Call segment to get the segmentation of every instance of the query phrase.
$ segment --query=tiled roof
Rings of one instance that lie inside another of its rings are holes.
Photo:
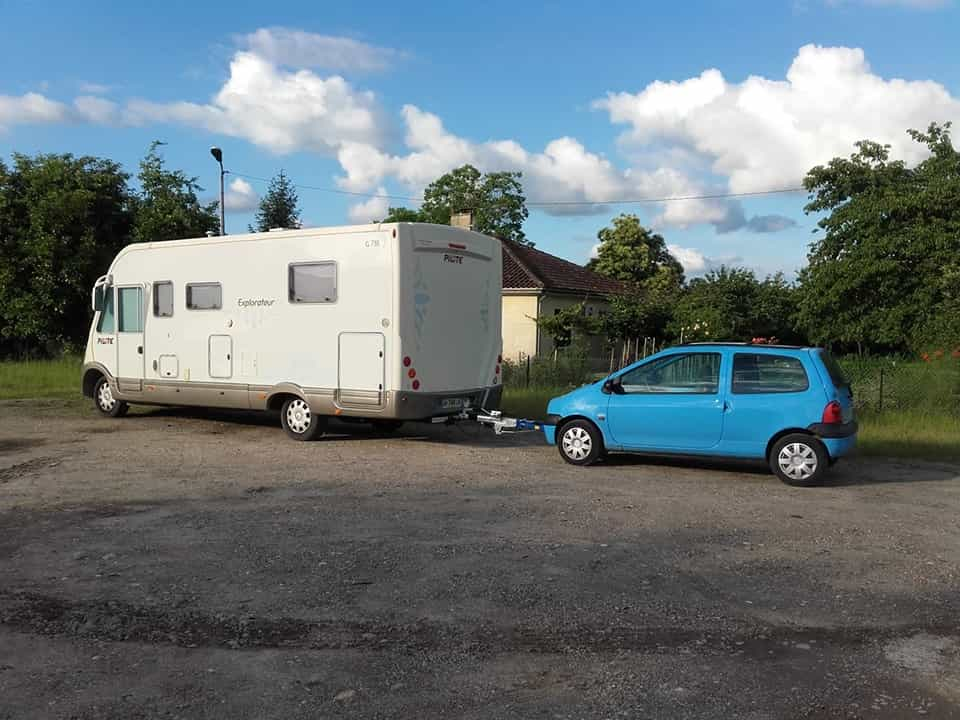
[[[548,290],[563,292],[590,293],[602,295],[618,294],[624,292],[625,288],[621,282],[598,274],[584,267],[542,251],[507,240],[501,240],[502,245],[503,267],[502,280],[504,289]]]

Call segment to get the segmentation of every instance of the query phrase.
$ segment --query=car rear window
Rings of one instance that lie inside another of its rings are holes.
[[[838,388],[849,387],[850,383],[839,364],[833,356],[828,351],[820,350],[819,355],[823,363],[834,386]]]
[[[781,393],[800,392],[807,390],[809,386],[807,375],[800,360],[791,356],[762,353],[735,353],[733,367],[732,393],[739,394]]]

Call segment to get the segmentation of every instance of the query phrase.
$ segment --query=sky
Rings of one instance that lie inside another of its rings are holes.
[[[197,177],[208,200],[218,192],[218,169],[208,147],[222,147],[227,174],[227,232],[243,232],[269,179],[282,168],[298,187],[304,225],[327,226],[377,221],[391,205],[412,205],[427,184],[450,169],[468,162],[485,171],[520,171],[531,212],[524,232],[540,248],[582,264],[595,252],[597,232],[621,212],[634,213],[663,236],[691,277],[726,263],[793,276],[803,265],[817,220],[802,211],[808,196],[796,191],[810,167],[853,152],[855,142],[867,138],[891,144],[893,156],[914,164],[925,157],[904,131],[937,122],[960,121],[960,8],[957,0],[776,0],[732,2],[567,2],[403,3],[281,2],[244,4],[169,0],[158,11],[149,3],[0,1],[0,159],[17,152],[108,156],[133,173],[152,141],[161,139],[167,164]]]

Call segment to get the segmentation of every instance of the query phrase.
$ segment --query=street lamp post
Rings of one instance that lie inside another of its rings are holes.
[[[223,155],[222,150],[218,147],[214,146],[209,149],[211,154],[218,163],[220,168],[220,201],[219,205],[220,213],[220,235],[225,235],[225,219],[224,196],[224,177],[226,173],[223,167]]]

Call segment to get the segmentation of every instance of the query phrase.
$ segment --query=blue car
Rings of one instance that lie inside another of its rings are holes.
[[[753,459],[763,459],[783,482],[804,487],[819,483],[828,467],[855,447],[857,428],[849,383],[832,355],[820,348],[732,343],[699,343],[669,348],[596,382],[549,401],[544,429],[548,443],[557,444],[563,460],[575,465],[589,465],[603,458],[608,451]]]

